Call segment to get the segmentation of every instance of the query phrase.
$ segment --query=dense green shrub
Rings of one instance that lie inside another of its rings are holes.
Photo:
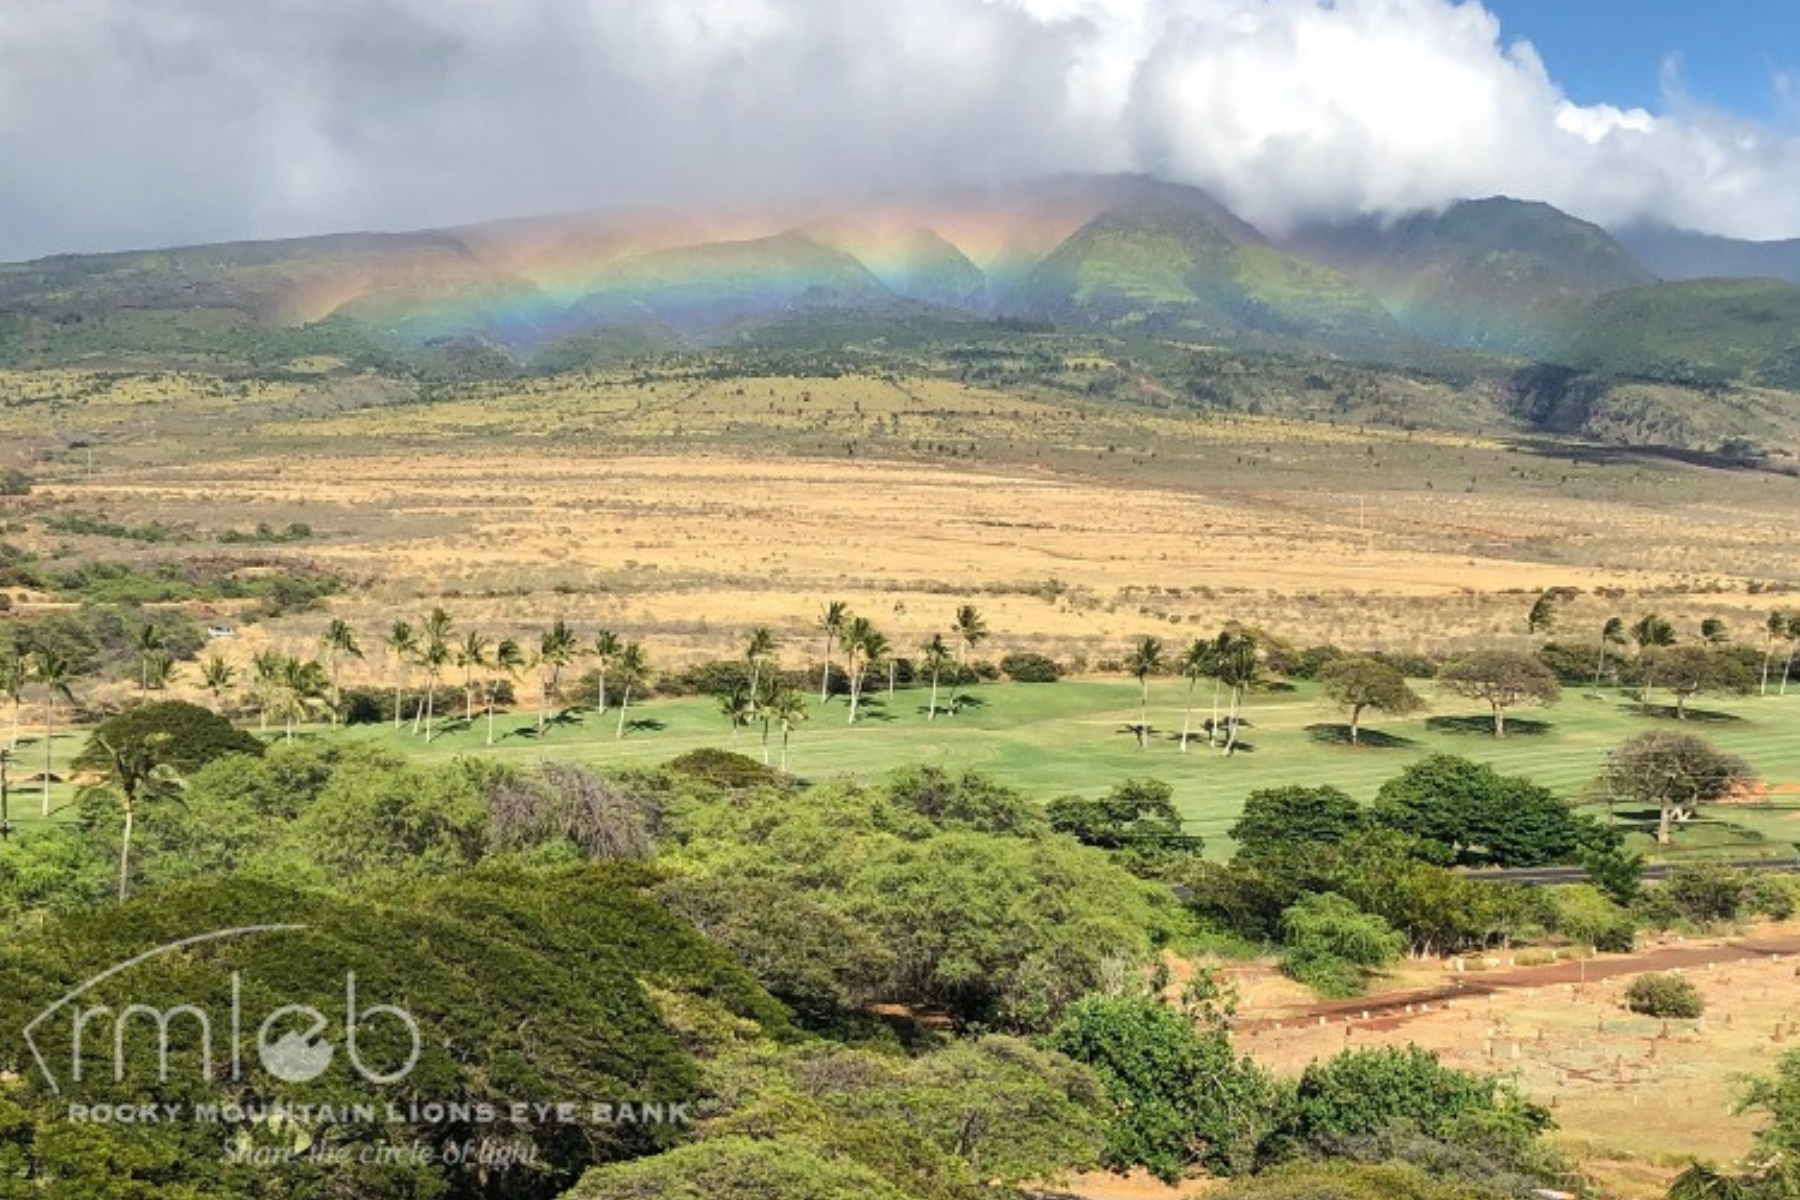
[[[889,803],[902,811],[922,817],[938,829],[948,831],[966,830],[1005,836],[1034,836],[1044,831],[1045,819],[1031,799],[980,771],[965,771],[957,776],[936,767],[911,767],[898,769],[888,777],[884,793]]]
[[[1614,902],[1601,890],[1587,883],[1546,887],[1541,894],[1547,905],[1549,930],[1577,944],[1591,946],[1602,952],[1629,952],[1635,944],[1635,925],[1629,912]]]
[[[746,755],[711,747],[703,747],[679,755],[666,764],[666,770],[722,788],[733,790],[784,786],[780,773]]]
[[[282,1096],[295,1104],[368,1105],[375,1121],[352,1117],[332,1127],[334,1141],[458,1146],[497,1132],[464,1113],[426,1124],[406,1113],[407,1097],[464,1105],[584,1099],[686,1102],[698,1091],[698,1066],[661,1014],[651,989],[713,1006],[766,1036],[789,1037],[786,1013],[720,950],[642,893],[650,878],[642,872],[587,868],[555,875],[478,874],[384,897],[325,897],[242,880],[171,890],[0,946],[0,986],[16,1015],[41,1011],[80,982],[144,949],[205,930],[291,924],[302,928],[220,939],[145,961],[88,994],[112,1007],[156,996],[222,1015],[241,992],[243,1011],[264,1015],[291,1003],[342,1015],[348,972],[356,975],[358,1004],[399,1003],[419,1025],[419,1057],[398,1092],[369,1083],[338,1054],[314,1082],[282,1086],[250,1056],[243,1085],[206,1070],[197,1038],[173,1038],[165,1079],[151,1038],[128,1041],[123,1078],[114,1082],[109,1046],[83,1045],[88,1070],[53,1097],[14,1029],[0,1049],[0,1067],[10,1075],[5,1153],[15,1178],[55,1180],[58,1196],[174,1196],[210,1200],[269,1195],[343,1194],[371,1200],[535,1200],[567,1188],[588,1166],[653,1153],[682,1141],[686,1130],[674,1123],[502,1125],[508,1141],[533,1148],[536,1170],[487,1174],[477,1164],[434,1161],[394,1170],[296,1158],[275,1170],[226,1155],[235,1138],[266,1147],[292,1146],[294,1131],[278,1123],[230,1125],[185,1121],[131,1129],[67,1121],[68,1103],[205,1103]],[[358,1034],[363,1060],[385,1071],[404,1065],[410,1044],[397,1020],[369,1020]],[[37,1030],[48,1061],[69,1064],[74,1052],[67,1023],[52,1021]],[[390,1100],[402,1104],[399,1123],[386,1119]]]
[[[1221,1022],[1201,1020],[1148,997],[1105,997],[1095,995],[1076,1002],[1048,1039],[1048,1045],[1096,1071],[1112,1107],[1106,1150],[1108,1161],[1119,1169],[1141,1166],[1170,1183],[1196,1165],[1217,1174],[1236,1175],[1253,1169],[1264,1141],[1287,1120],[1287,1089],[1248,1060],[1237,1058]]]
[[[1706,925],[1735,921],[1744,905],[1748,876],[1741,871],[1719,864],[1697,864],[1678,868],[1660,883],[1646,888],[1633,906],[1640,918],[1657,927],[1666,928],[1681,924]]]
[[[1690,1019],[1700,1017],[1704,1011],[1704,1000],[1693,984],[1681,976],[1670,973],[1637,975],[1628,985],[1624,994],[1625,1006],[1632,1012],[1653,1017]]]
[[[1328,893],[1308,896],[1283,911],[1280,924],[1283,947],[1281,966],[1284,973],[1326,996],[1352,996],[1365,990],[1369,975],[1399,957],[1405,947],[1404,937],[1379,917],[1363,912],[1342,896]]]
[[[73,762],[77,770],[105,770],[109,759],[101,743],[120,751],[143,747],[150,738],[161,739],[155,751],[157,761],[169,764],[185,776],[218,759],[234,755],[261,756],[265,749],[264,742],[207,709],[184,701],[161,701],[137,705],[101,723],[91,732],[89,741]]]
[[[1265,854],[1277,847],[1311,843],[1338,843],[1362,829],[1367,821],[1366,810],[1346,793],[1331,785],[1311,786],[1294,785],[1254,791],[1245,800],[1241,816],[1228,833],[1238,845],[1238,855],[1248,857]]]
[[[1232,1181],[1227,1187],[1207,1193],[1212,1200],[1496,1200],[1508,1194],[1470,1182],[1444,1178],[1442,1174],[1404,1163],[1367,1164],[1349,1161],[1306,1162],[1286,1164],[1247,1178]]]
[[[702,1141],[651,1158],[591,1170],[563,1200],[712,1200],[761,1197],[784,1200],[920,1200],[851,1157],[748,1137]]]
[[[1158,878],[1201,853],[1205,844],[1199,836],[1183,833],[1183,820],[1173,803],[1173,789],[1166,781],[1151,779],[1125,781],[1102,798],[1091,800],[1071,795],[1050,801],[1045,810],[1052,828],[1087,845],[1115,852],[1123,865],[1141,875]]]
[[[1004,657],[999,664],[1002,672],[1015,683],[1054,683],[1060,679],[1062,672],[1060,666],[1052,659],[1041,654],[1030,652],[1017,652]]]
[[[29,495],[32,489],[32,479],[27,473],[16,467],[0,468],[0,496],[20,496]]]

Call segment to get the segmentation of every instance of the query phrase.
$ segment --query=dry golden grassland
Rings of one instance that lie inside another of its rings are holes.
[[[463,627],[527,636],[555,616],[648,640],[663,663],[729,651],[753,624],[802,638],[825,599],[842,598],[877,619],[904,648],[940,628],[956,602],[979,602],[996,636],[989,652],[1025,647],[1098,663],[1144,632],[1176,642],[1243,619],[1296,642],[1438,649],[1520,636],[1532,593],[1554,585],[1584,590],[1564,616],[1573,637],[1612,614],[1660,609],[1684,628],[1719,614],[1750,639],[1774,599],[1748,590],[1752,580],[1800,584],[1800,562],[1781,533],[1800,483],[1641,460],[1593,461],[1487,437],[1051,402],[931,379],[630,378],[589,375],[466,387],[426,401],[387,404],[371,380],[234,384],[183,374],[125,380],[63,372],[0,381],[37,401],[0,407],[0,431],[25,438],[53,415],[58,437],[100,430],[93,474],[73,455],[32,500],[33,509],[161,521],[196,531],[194,544],[150,547],[18,529],[14,543],[124,560],[219,553],[218,530],[305,520],[320,537],[257,554],[320,563],[356,581],[332,611],[369,631],[442,603]],[[316,634],[318,615],[278,623],[267,633],[298,648]]]

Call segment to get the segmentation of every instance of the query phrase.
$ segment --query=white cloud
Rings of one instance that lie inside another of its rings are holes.
[[[862,6],[831,0],[350,0],[5,0],[0,15],[0,255],[364,227],[411,227],[518,213],[672,201],[710,202],[994,181],[1062,170],[1149,170],[1208,187],[1253,219],[1273,226],[1316,215],[1387,214],[1493,192],[1540,198],[1602,222],[1648,217],[1744,236],[1800,236],[1800,137],[1699,107],[1683,94],[1673,64],[1659,111],[1571,103],[1537,54],[1477,3],[1445,0],[900,0]]]

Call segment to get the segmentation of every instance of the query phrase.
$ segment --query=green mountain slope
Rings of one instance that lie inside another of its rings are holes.
[[[1304,337],[1385,338],[1397,331],[1374,298],[1337,272],[1289,257],[1238,230],[1228,230],[1202,209],[1162,205],[1104,213],[1080,229],[1037,266],[1012,300],[1024,312],[1056,319],[1089,321],[1124,327],[1158,324],[1211,335],[1257,332]]]
[[[1557,358],[1582,370],[1704,384],[1736,381],[1800,390],[1800,286],[1776,280],[1701,280],[1637,288],[1600,297],[1576,321]]]
[[[1617,232],[1618,240],[1650,270],[1665,280],[1690,280],[1712,278],[1772,278],[1800,284],[1800,239],[1773,241],[1749,241],[1664,228],[1641,226]]]
[[[1544,204],[1501,198],[1456,203],[1441,214],[1418,214],[1385,226],[1372,220],[1302,229],[1285,243],[1290,251],[1339,268],[1378,295],[1406,331],[1430,340],[1506,353],[1537,354],[1560,344],[1563,332],[1585,301],[1604,293],[1651,283],[1652,276],[1602,229]]]

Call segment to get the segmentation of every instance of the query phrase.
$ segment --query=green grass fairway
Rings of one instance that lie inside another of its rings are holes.
[[[982,769],[1045,800],[1063,793],[1100,794],[1128,776],[1155,776],[1174,784],[1178,805],[1215,856],[1229,853],[1228,829],[1251,790],[1289,784],[1333,784],[1364,801],[1411,760],[1436,751],[1459,754],[1535,779],[1574,799],[1583,797],[1606,752],[1637,731],[1678,727],[1673,718],[1646,716],[1615,691],[1593,697],[1572,689],[1557,706],[1513,714],[1511,735],[1501,742],[1486,732],[1485,713],[1421,683],[1431,708],[1414,719],[1365,721],[1365,746],[1337,745],[1344,719],[1307,685],[1251,697],[1240,752],[1229,760],[1207,750],[1202,734],[1184,755],[1178,750],[1183,686],[1175,681],[1152,682],[1153,746],[1140,751],[1125,727],[1137,719],[1137,686],[1131,681],[1089,680],[1043,685],[990,684],[972,690],[976,705],[927,723],[922,691],[901,689],[890,704],[878,693],[861,725],[847,727],[845,702],[836,698],[793,735],[789,768],[809,780],[871,775],[913,764]],[[485,747],[485,723],[454,721],[428,746],[406,731],[362,728],[335,735],[369,739],[406,753],[434,757],[487,752],[516,762],[550,757],[592,764],[659,763],[696,747],[715,746],[760,755],[760,730],[730,731],[710,698],[634,703],[626,738],[615,740],[616,711],[599,716],[581,708],[565,714],[539,738],[528,714],[500,717],[496,746]],[[1785,698],[1699,699],[1685,727],[1749,759],[1772,789],[1769,804],[1720,807],[1678,835],[1677,853],[1789,856],[1800,839],[1800,692]],[[1210,712],[1210,692],[1197,694],[1196,729]],[[771,749],[779,756],[779,730],[774,730]]]

